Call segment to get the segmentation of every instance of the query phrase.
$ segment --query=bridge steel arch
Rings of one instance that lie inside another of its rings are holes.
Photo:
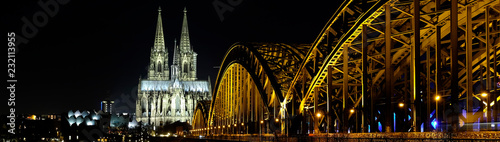
[[[221,65],[219,73],[215,85],[213,99],[211,103],[207,128],[209,129],[204,133],[216,134],[257,133],[270,133],[276,130],[281,130],[277,124],[283,124],[280,118],[284,117],[282,103],[284,99],[282,95],[288,88],[293,76],[296,71],[294,67],[300,64],[303,56],[310,46],[310,44],[294,44],[272,43],[234,43],[228,51]]]
[[[210,106],[211,101],[198,101],[196,105],[193,118],[196,118],[192,120],[192,128],[191,133],[194,134],[198,134],[198,135],[202,134],[202,130],[204,129],[206,130],[207,123],[208,121],[208,117]]]
[[[429,131],[454,131],[471,129],[462,124],[476,122],[482,115],[488,115],[490,119],[485,121],[497,120],[499,107],[485,106],[480,102],[489,104],[497,103],[499,96],[498,83],[499,49],[499,1],[490,0],[482,1],[433,0],[429,1],[399,1],[395,0],[381,1],[347,0],[340,7],[330,20],[316,40],[307,54],[285,96],[285,102],[300,102],[299,108],[295,109],[313,125],[303,126],[300,133],[304,134],[311,130],[315,133],[334,132],[388,132]],[[490,94],[485,98],[477,97],[482,91]],[[444,99],[436,101],[435,96],[439,96]],[[474,111],[475,106],[479,106],[480,111]],[[441,126],[438,122],[451,125]]]
[[[258,50],[270,44],[242,43],[235,43],[226,54],[217,78],[207,127],[217,131],[206,131],[207,134],[238,133],[242,131],[219,130],[218,126],[231,126],[240,122],[244,122],[243,126],[250,125],[261,128],[256,122],[267,119],[266,125],[273,123],[271,118],[278,118],[278,122],[292,122],[281,123],[281,132],[288,134],[300,134],[342,132],[392,132],[449,131],[453,132],[472,129],[467,123],[498,121],[499,108],[500,92],[499,88],[500,44],[500,0],[428,0],[424,1],[394,0],[345,0],[325,26],[312,45],[302,48],[287,46],[285,54],[291,55],[279,57],[293,60],[293,64],[283,67],[266,56],[279,54],[284,51],[274,50]],[[234,107],[228,102],[234,102],[263,109],[241,109],[248,118],[235,117]],[[253,86],[245,93],[235,91],[243,86]],[[260,95],[253,100],[240,96],[247,96]],[[241,127],[249,131],[250,127]],[[435,99],[438,95],[442,99]]]

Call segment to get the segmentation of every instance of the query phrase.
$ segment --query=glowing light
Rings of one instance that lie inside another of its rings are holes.
[[[439,101],[440,100],[440,96],[438,94],[435,98],[436,101]]]
[[[265,122],[262,120],[259,122],[262,124]]]
[[[235,122],[234,126],[236,127],[237,125]]]
[[[382,131],[382,125],[379,121],[378,123],[378,129],[381,133]]]
[[[404,107],[404,103],[399,103],[399,107],[402,107],[400,108]]]
[[[317,113],[316,117],[317,116],[319,119],[321,117],[321,113]]]
[[[355,112],[354,109],[350,109],[350,113],[354,113]]]
[[[242,126],[244,126],[244,123],[241,123]]]
[[[434,129],[436,129],[438,124],[437,125],[437,120],[436,119],[433,119],[432,123],[431,121],[431,125],[432,125]]]
[[[279,119],[277,118],[274,120],[277,122],[279,122]]]
[[[88,121],[86,122],[87,126],[93,126],[95,124],[91,121]]]
[[[397,127],[396,126],[396,115],[397,114],[393,113],[393,126],[394,130],[393,130],[394,132]]]
[[[485,92],[484,92],[480,95],[483,97],[487,97],[489,95]]]
[[[32,116],[28,116],[28,119],[32,120],[36,120],[36,115],[30,115]]]

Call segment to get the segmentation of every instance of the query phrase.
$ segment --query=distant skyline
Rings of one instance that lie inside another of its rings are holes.
[[[135,98],[139,77],[145,78],[149,61],[150,50],[153,45],[158,7],[161,5],[166,47],[169,51],[169,61],[172,62],[174,39],[179,40],[181,29],[183,8],[187,7],[191,42],[194,51],[198,53],[198,79],[205,81],[209,75],[214,84],[218,71],[218,67],[227,49],[234,43],[239,41],[301,43],[312,43],[321,31],[328,20],[336,10],[338,2],[334,1],[314,2],[307,3],[288,1],[245,1],[232,5],[223,0],[197,1],[179,1],[175,2],[163,1],[73,1],[67,0],[65,4],[59,3],[57,12],[47,13],[47,23],[37,27],[37,33],[31,37],[25,37],[29,43],[20,44],[16,58],[17,85],[16,96],[16,114],[28,113],[33,114],[60,113],[69,110],[83,110],[100,109],[100,101],[107,99],[116,100],[122,93],[126,97]],[[22,30],[26,22],[23,17],[29,21],[33,22],[33,16],[44,11],[37,1],[15,1],[11,3],[3,2],[6,10],[1,17],[4,40],[7,32],[14,32],[23,37]],[[222,14],[223,19],[218,14],[214,4],[220,8],[230,8]],[[0,114],[8,114],[7,106],[3,105]]]

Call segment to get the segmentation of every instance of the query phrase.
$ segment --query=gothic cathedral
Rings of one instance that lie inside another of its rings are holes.
[[[136,103],[136,117],[137,121],[157,126],[177,121],[190,123],[196,106],[197,102],[211,99],[210,80],[197,80],[196,73],[197,57],[197,53],[193,51],[190,41],[187,19],[187,11],[184,7],[184,14],[180,42],[178,46],[176,40],[174,45],[173,62],[169,69],[168,52],[165,45],[161,15],[161,7],[158,10],[158,17],[154,43],[154,47],[151,48],[150,62],[147,79],[139,79],[138,90],[138,95]]]

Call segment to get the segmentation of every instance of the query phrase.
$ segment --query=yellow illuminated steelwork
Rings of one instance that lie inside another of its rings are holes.
[[[467,100],[467,111],[472,110],[471,106],[478,105],[476,99],[486,104],[491,99],[498,101],[500,97],[489,98],[488,94],[474,94],[475,90],[469,89],[481,83],[474,77],[491,78],[485,76],[496,70],[488,66],[484,69],[482,65],[498,56],[500,52],[493,52],[474,46],[474,50],[459,51],[467,56],[467,62],[462,64],[467,71],[460,72],[452,77],[442,74],[447,74],[452,62],[456,63],[458,59],[451,57],[452,46],[440,46],[443,42],[464,43],[467,49],[474,45],[485,44],[472,39],[475,33],[465,34],[473,29],[486,36],[490,31],[489,25],[495,24],[485,13],[490,13],[497,10],[489,10],[485,7],[499,7],[495,0],[479,1],[461,8],[458,25],[464,32],[458,32],[460,40],[440,41],[444,37],[449,37],[451,22],[446,18],[458,11],[442,12],[447,9],[439,9],[439,3],[429,4],[417,1],[412,2],[388,1],[367,1],[371,7],[359,9],[356,5],[361,3],[351,0],[346,0],[338,9],[312,45],[306,51],[296,48],[275,48],[285,44],[267,43],[237,43],[232,46],[225,56],[217,79],[207,124],[225,125],[250,118],[264,124],[264,119],[271,123],[274,116],[276,124],[282,119],[288,120],[290,116],[306,116],[308,121],[314,117],[327,119],[314,119],[313,125],[331,122],[330,118],[342,121],[342,131],[366,132],[366,126],[375,126],[381,122],[388,131],[401,132],[403,128],[391,128],[392,115],[396,106],[409,115],[405,125],[413,131],[420,131],[417,117],[424,112],[429,113],[432,103],[436,103],[435,118],[438,122],[448,121],[437,116],[447,111],[449,104],[453,105],[457,93],[449,95],[458,89],[450,89],[461,84],[467,84],[467,87],[463,86],[463,93],[458,96],[458,100]],[[489,33],[487,40],[478,35],[479,40],[488,44],[483,48],[495,48],[497,35]],[[379,123],[373,116],[379,114],[390,114],[383,117]],[[447,95],[452,99],[440,101],[440,95]],[[343,25],[349,23],[345,30],[334,25]],[[336,121],[335,124],[326,124],[329,130],[340,121]],[[457,75],[460,82],[449,82],[450,78],[455,80]],[[287,133],[285,125],[281,125],[282,133]],[[262,124],[258,130],[268,130]],[[318,126],[314,126],[313,133],[318,132]],[[466,13],[467,8],[472,11],[472,15]],[[495,101],[485,108],[491,109]],[[295,55],[285,55],[291,50]],[[434,83],[434,88],[430,88],[431,85],[421,85]],[[380,96],[386,99],[372,99]],[[483,88],[489,92],[493,88]],[[433,94],[436,102],[431,102]],[[383,103],[387,108],[379,108]],[[469,17],[487,17],[473,19]],[[420,55],[428,56],[422,59]],[[282,63],[292,63],[286,66]],[[489,73],[479,73],[487,70]],[[420,22],[426,23],[421,27]],[[436,16],[427,16],[432,13]]]

